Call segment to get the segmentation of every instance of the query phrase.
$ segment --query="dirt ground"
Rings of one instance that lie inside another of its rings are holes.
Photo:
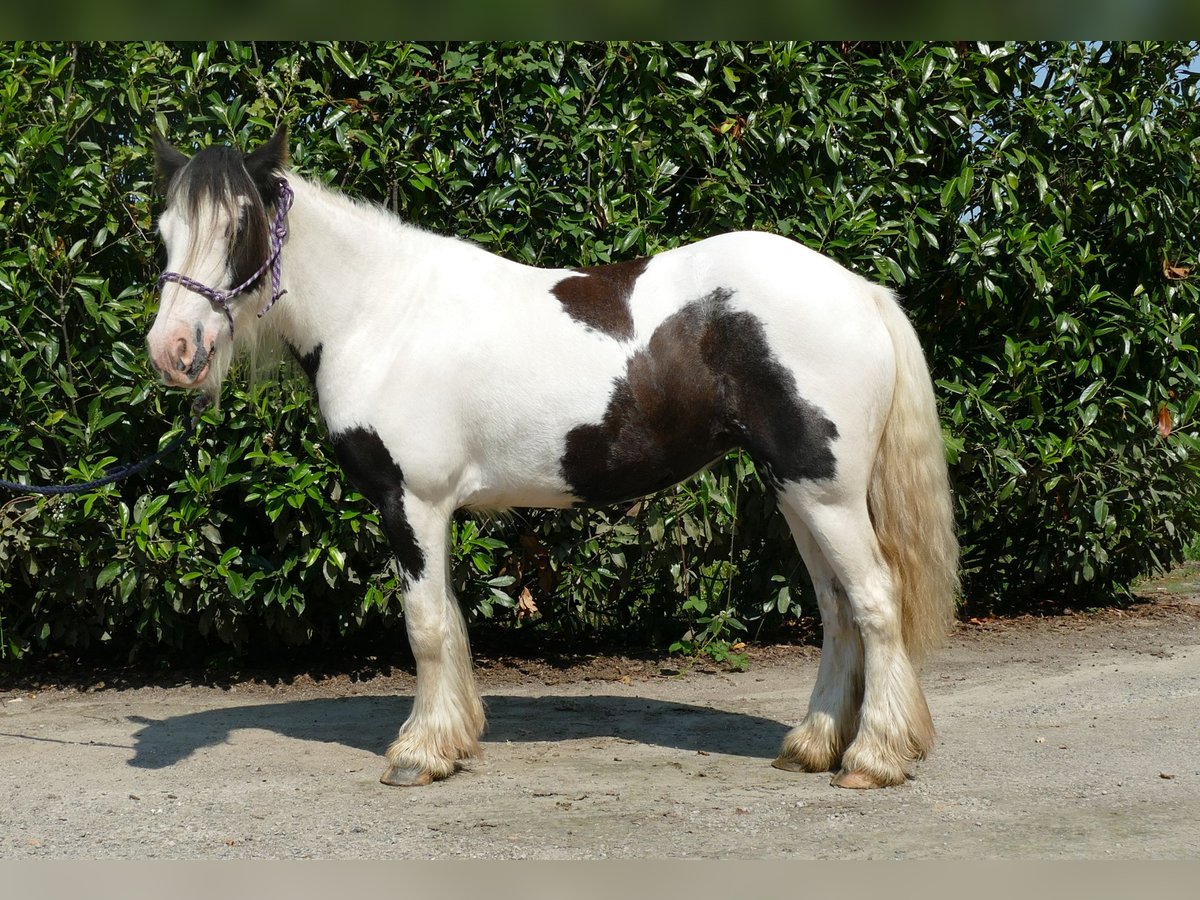
[[[1143,603],[1097,613],[964,621],[922,676],[939,734],[939,746],[905,787],[865,792],[834,789],[827,774],[795,775],[769,767],[784,732],[801,717],[816,674],[818,651],[807,646],[753,647],[744,673],[695,666],[680,674],[678,661],[602,657],[565,665],[530,659],[484,659],[478,671],[490,718],[484,756],[450,779],[419,790],[381,786],[382,752],[410,708],[413,679],[407,672],[348,676],[247,677],[216,685],[22,683],[0,691],[0,858],[545,858],[1077,858],[1197,858],[1200,845],[1200,566],[1191,566],[1143,589]]]

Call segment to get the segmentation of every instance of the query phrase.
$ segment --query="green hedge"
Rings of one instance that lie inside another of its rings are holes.
[[[967,601],[1005,611],[1042,599],[1096,604],[1123,592],[1133,578],[1175,562],[1196,531],[1200,496],[1195,462],[1198,162],[1197,44],[334,44],[11,44],[0,48],[0,478],[81,479],[155,449],[185,409],[185,398],[156,384],[143,353],[159,263],[147,133],[156,126],[185,149],[211,142],[259,143],[282,121],[291,127],[296,168],[433,230],[464,236],[516,260],[548,265],[591,264],[648,254],[726,230],[748,228],[787,233],[901,292],[935,368],[958,503]],[[237,378],[193,446],[140,479],[71,499],[0,498],[0,651],[5,659],[97,645],[167,654],[183,648],[240,653],[396,629],[403,602],[375,514],[336,469],[304,382],[284,371],[278,385],[255,391]],[[454,578],[470,616],[555,633],[709,647],[813,612],[801,563],[750,460],[737,453],[697,480],[626,509],[550,514],[527,510],[499,520],[457,519]]]

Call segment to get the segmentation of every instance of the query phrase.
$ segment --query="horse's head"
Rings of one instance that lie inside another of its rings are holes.
[[[247,155],[223,146],[208,147],[190,158],[157,134],[154,139],[157,171],[167,202],[157,226],[167,252],[167,270],[161,281],[160,307],[147,339],[150,358],[166,382],[216,396],[233,356],[233,334],[254,322],[261,304],[254,301],[270,286],[269,263],[279,244],[272,248],[272,211],[277,209],[287,188],[279,177],[288,160],[286,130],[281,128],[266,144]],[[228,293],[244,285],[234,296]]]

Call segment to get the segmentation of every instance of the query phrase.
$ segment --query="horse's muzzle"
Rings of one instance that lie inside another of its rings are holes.
[[[151,341],[149,347],[152,363],[168,384],[188,388],[196,388],[208,373],[215,348],[215,338],[212,343],[205,343],[202,327],[197,325],[191,335],[182,329],[177,329],[163,341]]]

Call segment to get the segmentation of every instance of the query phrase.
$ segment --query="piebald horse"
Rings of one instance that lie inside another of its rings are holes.
[[[377,508],[404,578],[404,618],[418,673],[413,708],[387,752],[386,785],[422,785],[448,776],[479,751],[486,718],[473,674],[465,622],[448,578],[449,522],[457,508],[568,507],[625,501],[672,486],[739,446],[751,454],[772,487],[815,586],[823,627],[822,657],[806,715],[785,737],[774,766],[787,771],[832,772],[837,787],[868,788],[902,784],[933,743],[934,731],[916,667],[952,624],[958,584],[958,554],[942,435],[929,371],[915,332],[891,293],[791,239],[763,232],[728,233],[645,258],[596,267],[551,269],[516,264],[464,241],[407,226],[385,210],[332,191],[291,171],[285,129],[250,154],[215,145],[188,156],[156,134],[154,152],[166,201],[157,226],[168,253],[157,315],[147,338],[150,357],[166,383],[217,397],[236,349],[267,341],[282,343],[311,378],[336,457],[350,479]]]

